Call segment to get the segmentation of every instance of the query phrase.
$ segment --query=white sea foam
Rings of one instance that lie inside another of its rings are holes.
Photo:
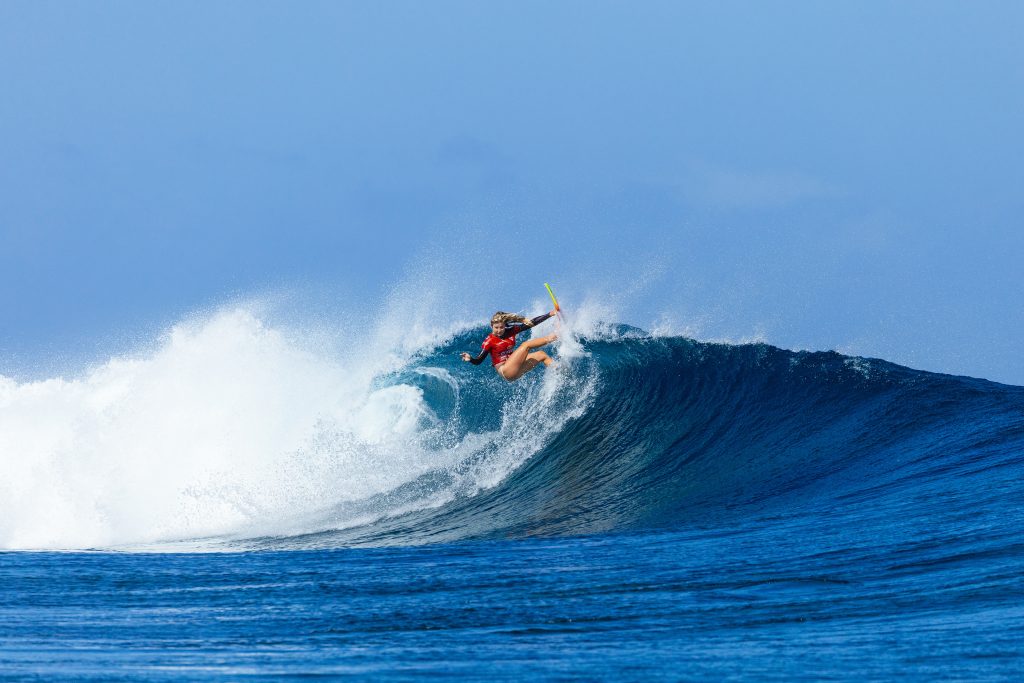
[[[401,310],[371,326],[366,343],[327,352],[311,350],[298,331],[274,327],[243,305],[174,326],[148,353],[115,358],[78,376],[20,383],[0,375],[0,549],[79,548],[173,543],[186,539],[237,538],[310,532],[356,524],[417,507],[430,507],[501,482],[567,421],[584,410],[595,381],[565,371],[546,373],[542,381],[510,385],[499,431],[444,438],[447,425],[434,414],[419,387],[399,381],[382,381],[405,367],[448,384],[458,404],[460,381],[482,381],[482,369],[474,368],[463,378],[415,361],[460,329],[433,327]],[[452,470],[446,488],[397,501],[394,509],[363,510],[358,518],[344,519],[344,504],[387,493],[434,470]],[[568,333],[563,335],[563,363],[568,365],[583,352]],[[560,410],[549,409],[561,395]]]
[[[349,373],[343,363],[304,351],[244,309],[233,309],[199,322],[175,326],[155,352],[143,357],[113,359],[75,379],[57,379],[19,384],[4,378],[0,392],[0,546],[8,548],[86,547],[223,534],[304,507],[363,496],[397,484],[431,465],[408,457],[402,469],[377,467],[372,460],[374,450],[404,451],[431,417],[418,389],[406,385],[371,389],[369,373]]]

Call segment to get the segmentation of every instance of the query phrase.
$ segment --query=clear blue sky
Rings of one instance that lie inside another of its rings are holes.
[[[524,2],[520,3],[50,2],[8,0],[0,5],[0,372],[29,375],[48,357],[113,352],[126,336],[228,298],[281,287],[360,294],[370,301],[429,258],[467,294],[450,309],[454,317],[530,302],[523,289],[553,278],[579,299],[624,289],[621,320],[644,326],[663,316],[708,338],[760,337],[780,345],[879,356],[921,368],[1023,384],[1024,257],[1024,2]]]

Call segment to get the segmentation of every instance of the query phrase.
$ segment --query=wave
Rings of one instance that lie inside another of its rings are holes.
[[[22,383],[0,379],[0,546],[7,548],[313,548],[355,545],[403,545],[463,540],[718,526],[783,515],[838,514],[869,504],[913,516],[915,502],[953,490],[967,478],[1019,467],[1024,459],[1024,388],[912,370],[880,360],[848,357],[832,352],[792,352],[761,344],[732,345],[650,334],[620,324],[565,331],[556,351],[559,366],[508,385],[488,368],[463,364],[457,354],[477,347],[484,330],[461,327],[424,336],[400,353],[324,352],[240,309],[174,328],[158,349],[138,358],[115,359],[77,379]]]
[[[382,511],[393,507],[402,513],[351,528],[288,539],[266,539],[256,547],[320,547],[353,544],[399,544],[542,535],[587,534],[730,524],[773,515],[803,515],[850,510],[867,503],[907,515],[915,514],[906,503],[927,493],[932,502],[965,485],[966,476],[1000,468],[1018,468],[1024,461],[1024,388],[918,371],[876,359],[852,358],[833,352],[791,352],[764,344],[728,345],[675,337],[653,337],[620,325],[611,336],[580,339],[580,353],[560,370],[568,376],[587,378],[589,390],[581,403],[575,388],[547,399],[528,389],[513,397],[503,385],[477,379],[472,414],[462,415],[464,433],[484,433],[490,416],[509,403],[540,406],[532,424],[543,424],[542,410],[556,414],[559,426],[529,444],[530,456],[510,458],[522,464],[491,485],[464,491],[436,509],[415,509],[410,503],[432,486],[455,492],[448,478],[418,481],[364,504]],[[445,367],[454,350],[469,346],[476,337],[467,334],[421,361],[432,367]],[[503,425],[485,459],[516,448],[516,437]],[[514,419],[527,420],[521,429],[529,430],[530,416],[513,411]]]

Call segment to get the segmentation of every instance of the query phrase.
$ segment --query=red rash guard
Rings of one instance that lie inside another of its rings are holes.
[[[488,335],[482,344],[482,348],[484,352],[489,352],[491,356],[492,365],[496,366],[506,361],[513,351],[515,347],[515,335],[517,332],[511,336],[503,338],[498,337],[493,334]]]
[[[515,338],[517,334],[551,317],[550,312],[534,318],[524,323],[515,323],[507,326],[501,337],[491,334],[483,341],[481,353],[469,361],[476,365],[480,364],[489,353],[491,355],[492,365],[496,366],[505,362],[512,353],[515,347]]]

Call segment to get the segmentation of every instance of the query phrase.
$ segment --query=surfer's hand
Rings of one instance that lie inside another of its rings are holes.
[[[467,362],[471,360],[471,355],[467,352],[462,352],[461,354],[461,358],[462,360]]]

